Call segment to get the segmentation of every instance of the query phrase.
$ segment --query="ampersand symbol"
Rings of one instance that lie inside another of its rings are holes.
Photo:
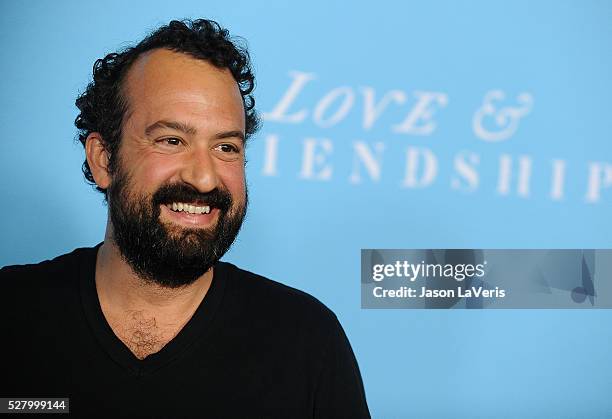
[[[521,93],[517,96],[516,100],[519,106],[511,107],[496,108],[495,102],[504,100],[505,96],[504,92],[500,90],[493,90],[486,93],[481,107],[474,113],[473,122],[473,129],[475,134],[484,141],[495,142],[505,140],[511,137],[517,131],[519,120],[530,112],[533,105],[533,97],[528,93]],[[492,118],[497,130],[490,130],[484,127],[484,118]]]

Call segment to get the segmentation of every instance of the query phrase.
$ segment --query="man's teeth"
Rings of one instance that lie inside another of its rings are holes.
[[[170,208],[174,211],[179,211],[187,212],[193,214],[200,214],[204,213],[206,214],[210,213],[210,206],[196,206],[189,204],[183,203],[179,203],[173,202]]]

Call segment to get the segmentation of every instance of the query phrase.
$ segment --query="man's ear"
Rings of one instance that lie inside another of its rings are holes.
[[[110,155],[106,149],[102,138],[100,134],[96,132],[91,132],[86,139],[85,148],[87,161],[95,181],[98,187],[106,190],[110,184],[111,178],[109,172]]]

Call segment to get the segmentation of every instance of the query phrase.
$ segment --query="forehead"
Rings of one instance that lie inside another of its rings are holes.
[[[185,118],[209,115],[213,113],[220,123],[240,124],[244,130],[244,110],[241,95],[238,86],[231,73],[227,68],[218,68],[206,61],[194,58],[188,55],[163,49],[157,49],[145,53],[137,59],[127,73],[123,87],[123,92],[128,102],[129,114],[138,119],[165,118]]]

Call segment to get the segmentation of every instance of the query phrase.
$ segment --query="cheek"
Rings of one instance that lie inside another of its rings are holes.
[[[217,172],[223,184],[228,190],[236,201],[244,201],[246,189],[245,180],[245,175],[244,166],[242,162],[238,164],[225,164],[217,170]]]
[[[145,189],[149,191],[154,190],[164,183],[171,179],[176,172],[179,166],[178,162],[175,161],[167,156],[158,156],[154,155],[149,155],[135,161],[132,171],[134,179],[138,179]]]

